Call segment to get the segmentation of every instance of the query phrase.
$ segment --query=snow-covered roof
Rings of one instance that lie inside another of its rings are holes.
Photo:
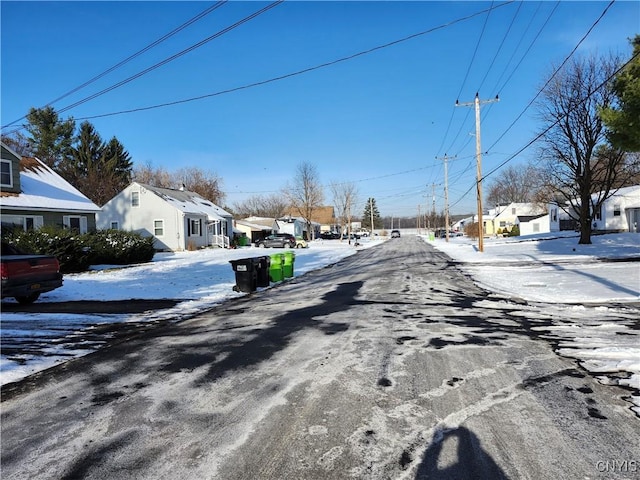
[[[516,222],[519,223],[525,223],[544,217],[550,215],[547,213],[542,213],[544,214],[530,215],[518,215],[516,218]]]
[[[267,217],[263,217],[251,216],[253,217],[248,217],[243,220],[257,225],[266,226],[270,228],[273,228],[276,224],[276,219],[274,218]]]
[[[232,215],[210,201],[202,197],[198,194],[187,190],[162,188],[138,183],[139,186],[155,194],[180,211],[187,214],[206,214],[209,220],[222,220],[233,217]]]
[[[28,157],[22,157],[20,164],[20,186],[21,192],[17,194],[6,192],[0,193],[0,205],[2,209],[83,212],[96,212],[101,210],[98,206],[49,167],[36,158]]]
[[[513,217],[512,211],[515,207],[516,211],[515,216],[531,216],[544,214],[545,210],[544,208],[534,203],[523,203],[513,202],[507,205],[499,205],[494,211],[494,218],[496,219],[508,217]]]
[[[273,229],[271,225],[264,225],[247,221],[248,220],[236,220],[235,223],[246,227],[256,231],[268,231]]]

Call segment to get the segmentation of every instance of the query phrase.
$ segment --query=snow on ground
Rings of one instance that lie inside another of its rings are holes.
[[[137,299],[175,299],[184,300],[173,308],[139,314],[117,315],[97,315],[2,313],[0,321],[2,338],[19,337],[58,337],[61,330],[72,332],[88,328],[93,325],[104,323],[147,321],[163,318],[185,318],[213,307],[228,299],[247,294],[233,291],[235,275],[229,262],[243,258],[282,253],[283,249],[263,249],[248,247],[236,249],[209,249],[171,253],[157,253],[150,263],[124,267],[102,265],[88,272],[64,275],[63,287],[42,295],[37,303],[85,300],[106,301]],[[28,375],[75,357],[89,353],[92,349],[81,349],[69,350],[67,345],[53,344],[40,355],[26,353],[18,358],[8,359],[4,352],[0,352],[0,384],[16,381]],[[310,243],[310,248],[295,250],[294,277],[324,267],[356,253],[359,249],[373,247],[382,240],[362,241],[357,248],[347,242],[318,240]],[[3,301],[12,302],[12,298]]]
[[[603,381],[611,381],[611,374],[621,376],[613,381],[640,391],[640,351],[637,329],[637,304],[640,300],[640,261],[602,261],[640,258],[640,234],[613,234],[593,237],[593,245],[578,245],[576,233],[571,232],[563,235],[486,239],[483,252],[477,251],[477,242],[465,237],[435,240],[430,243],[453,258],[486,289],[534,303],[555,305],[561,317],[570,317],[572,322],[561,322],[555,327],[543,327],[547,336],[557,342],[559,354],[577,359],[584,368],[603,376]],[[212,307],[227,299],[243,295],[233,291],[235,276],[229,261],[248,257],[282,252],[274,249],[263,250],[251,247],[234,250],[207,249],[192,252],[158,253],[150,263],[123,268],[104,266],[86,273],[65,275],[63,287],[42,296],[39,302],[59,302],[81,300],[176,299],[185,300],[172,309],[133,315],[90,315],[2,313],[2,324],[11,323],[13,331],[2,328],[2,337],[19,334],[19,324],[30,325],[29,336],[46,336],[51,328],[81,329],[96,323],[140,321],[171,317],[184,318]],[[295,250],[294,276],[326,266],[355,253],[359,249],[378,245],[382,240],[363,241],[358,249],[344,241],[310,241],[310,248]],[[12,382],[75,356],[86,354],[87,350],[64,351],[52,346],[45,356],[22,358],[20,364],[0,355],[1,384]],[[614,310],[618,316],[630,318],[628,322],[611,324],[593,319],[593,312],[605,314]],[[640,397],[635,397],[636,413],[640,414]]]
[[[634,389],[636,394],[630,399],[637,406],[632,409],[640,416],[640,340],[638,317],[638,304],[640,300],[640,235],[627,233],[592,236],[592,245],[578,245],[578,234],[571,231],[534,236],[484,239],[484,252],[478,252],[477,241],[464,237],[454,237],[448,242],[440,238],[430,243],[460,263],[462,268],[487,290],[535,302],[554,305],[557,309],[557,326],[537,328],[546,332],[544,336],[558,343],[557,354],[577,359],[582,367],[598,376],[602,383],[614,383]],[[605,320],[608,313],[627,321],[611,323]],[[572,321],[560,321],[569,317]]]

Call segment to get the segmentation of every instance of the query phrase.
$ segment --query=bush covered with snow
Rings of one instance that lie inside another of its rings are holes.
[[[53,255],[59,260],[61,271],[65,273],[80,272],[88,270],[91,265],[108,264],[126,265],[151,261],[155,253],[153,246],[153,238],[146,238],[136,233],[111,230],[80,234],[72,230],[44,227],[38,230],[25,231],[19,230],[3,231],[2,236],[5,241],[28,253],[47,255]]]
[[[92,265],[104,264],[124,265],[148,262],[152,260],[155,253],[153,242],[153,237],[143,237],[138,233],[115,230],[102,230],[83,236],[84,245],[90,248],[91,262]]]

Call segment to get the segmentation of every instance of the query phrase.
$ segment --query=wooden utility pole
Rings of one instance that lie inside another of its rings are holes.
[[[373,238],[374,232],[374,225],[373,206],[373,199],[371,196],[369,200],[370,205],[370,209],[371,229],[371,238]]]
[[[456,106],[475,106],[476,137],[476,149],[477,171],[477,197],[478,219],[478,250],[483,253],[483,239],[484,233],[482,211],[482,180],[481,157],[480,111],[480,104],[497,102],[499,99],[497,95],[495,99],[480,101],[478,92],[476,94],[474,102],[460,103],[456,100]]]
[[[447,243],[449,240],[449,232],[450,228],[449,217],[449,212],[448,189],[448,166],[447,162],[449,158],[446,153],[443,158],[439,158],[444,161],[445,192],[445,219],[446,239]]]

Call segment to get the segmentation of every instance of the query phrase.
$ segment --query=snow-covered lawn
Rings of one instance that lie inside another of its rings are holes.
[[[636,395],[640,387],[640,307],[640,235],[627,233],[592,236],[592,245],[578,245],[577,233],[564,233],[526,237],[484,239],[484,252],[478,252],[477,242],[465,237],[451,238],[449,242],[439,238],[430,243],[460,263],[462,268],[487,290],[537,303],[555,306],[554,327],[539,327],[546,337],[558,343],[557,354],[577,359],[582,367],[597,375],[602,383],[616,383],[636,390],[634,411],[640,416],[640,396]],[[612,323],[607,320],[608,313],[621,320]]]
[[[540,236],[536,238],[485,239],[483,252],[477,252],[477,243],[465,237],[452,238],[448,244],[443,238],[432,241],[433,245],[453,258],[487,290],[541,304],[552,304],[558,309],[559,319],[569,319],[550,329],[545,327],[546,334],[559,344],[558,354],[578,359],[582,366],[593,372],[625,374],[620,383],[640,390],[640,345],[637,327],[637,304],[640,300],[640,261],[606,262],[601,260],[640,258],[640,234],[617,234],[594,236],[592,245],[578,245],[576,233],[566,236]],[[10,322],[14,331],[2,330],[3,337],[18,333],[20,323],[31,325],[29,335],[45,335],[51,325],[80,329],[96,323],[141,321],[167,317],[184,318],[216,305],[229,298],[246,295],[232,291],[236,279],[228,261],[248,257],[281,253],[281,249],[259,249],[250,247],[234,250],[209,249],[191,252],[157,254],[151,263],[123,268],[102,266],[94,271],[65,276],[63,287],[42,296],[39,302],[59,302],[81,300],[176,299],[185,300],[172,309],[134,315],[104,316],[90,315],[2,313],[2,324]],[[295,250],[295,276],[329,265],[355,253],[359,249],[375,246],[383,240],[364,241],[358,248],[340,241],[313,241],[308,249]],[[68,359],[70,352],[57,352],[53,345],[45,357],[22,357],[20,365],[2,355],[0,367],[2,385]],[[609,324],[598,319],[592,312],[606,312],[614,309],[620,317],[630,319],[624,324]],[[87,351],[77,350],[72,354],[81,355]],[[33,329],[34,324],[42,325],[41,330]],[[636,331],[629,327],[635,320]]]

